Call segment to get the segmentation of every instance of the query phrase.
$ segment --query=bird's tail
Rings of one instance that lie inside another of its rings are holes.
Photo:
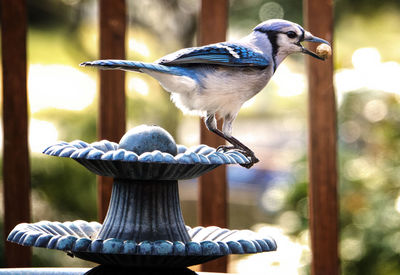
[[[167,66],[154,63],[147,63],[135,61],[119,60],[113,60],[100,60],[85,62],[81,63],[80,66],[96,67],[102,69],[117,69],[121,70],[130,71],[142,72],[143,69],[160,72],[172,74],[178,74],[178,71],[175,72],[174,67]]]

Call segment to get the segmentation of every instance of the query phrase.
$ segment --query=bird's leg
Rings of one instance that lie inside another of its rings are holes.
[[[250,168],[253,164],[258,162],[259,161],[257,157],[255,156],[254,152],[241,142],[237,139],[231,135],[232,129],[232,124],[236,116],[227,115],[224,117],[224,121],[222,131],[228,141],[232,144],[234,148],[236,148],[242,152],[248,157],[249,157],[252,163],[246,168]]]
[[[233,135],[231,135],[232,131],[232,124],[236,116],[230,115],[226,115],[223,120],[222,133],[224,135],[224,139],[228,140],[232,145],[232,146],[225,145],[221,145],[217,148],[217,152],[218,150],[222,150],[224,152],[225,152],[231,149],[236,149],[238,150],[242,148],[236,144],[233,143],[227,139]],[[241,151],[246,154],[242,149]]]
[[[224,150],[235,149],[246,155],[250,160],[251,162],[248,164],[243,164],[244,167],[249,168],[253,166],[253,164],[258,162],[259,161],[257,157],[255,156],[254,152],[238,140],[232,136],[231,135],[227,135],[223,132],[218,129],[216,119],[214,114],[210,114],[204,119],[206,127],[212,132],[216,134],[222,138],[226,140],[234,146],[230,146],[222,145],[217,148],[217,150],[221,149]],[[231,122],[229,123],[229,120],[225,122],[225,119],[224,122],[224,128],[229,127],[231,127]],[[228,124],[225,124],[227,122]],[[234,117],[232,120],[233,121]]]

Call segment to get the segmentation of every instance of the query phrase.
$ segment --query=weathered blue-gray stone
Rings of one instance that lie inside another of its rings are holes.
[[[8,240],[26,246],[43,247],[65,251],[70,255],[105,265],[147,267],[160,267],[179,268],[202,263],[229,254],[255,253],[276,250],[276,243],[272,238],[260,236],[248,230],[228,230],[213,226],[190,228],[185,225],[180,208],[178,186],[178,180],[195,178],[223,164],[245,164],[250,163],[249,159],[238,151],[219,152],[209,146],[201,145],[188,148],[182,145],[177,145],[171,136],[164,130],[159,127],[142,125],[126,133],[119,144],[104,140],[90,144],[79,140],[69,142],[60,142],[47,148],[44,154],[74,159],[96,174],[114,178],[112,194],[109,208],[103,225],[96,222],[89,223],[81,220],[65,223],[44,221],[32,224],[20,224],[8,235]]]
[[[140,155],[146,152],[152,152],[156,150],[168,153],[174,156],[177,154],[177,147],[175,142],[172,136],[166,131],[162,128],[158,126],[154,126],[140,125],[128,131],[121,139],[119,143],[119,148],[134,152],[138,155]]]
[[[164,266],[183,267],[197,264],[229,254],[239,254],[256,253],[276,250],[276,243],[271,237],[261,236],[249,230],[230,230],[213,226],[204,228],[204,227],[186,228],[191,241],[185,243],[177,241],[173,242],[167,240],[145,241],[138,243],[132,241],[112,238],[108,239],[98,239],[98,233],[102,225],[96,222],[87,222],[78,220],[66,223],[43,221],[32,224],[20,224],[8,235],[8,240],[23,245],[45,247],[65,251],[80,258],[104,264],[114,264],[140,266],[156,266],[160,264]]]

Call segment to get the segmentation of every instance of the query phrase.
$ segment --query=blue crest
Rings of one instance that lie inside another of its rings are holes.
[[[272,19],[261,23],[254,28],[254,31],[258,31],[266,33],[271,31],[274,32],[280,31],[281,29],[295,25],[296,26],[302,30],[303,30],[303,28],[297,24],[293,23],[289,21],[278,19]]]

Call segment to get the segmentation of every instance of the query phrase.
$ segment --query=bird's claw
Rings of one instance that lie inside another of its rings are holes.
[[[216,150],[218,151],[222,151],[224,153],[230,150],[234,150],[246,156],[250,161],[249,163],[240,164],[241,166],[246,168],[248,169],[252,167],[255,163],[259,162],[259,159],[255,156],[254,152],[246,150],[241,149],[234,146],[233,146],[222,145],[218,146]]]
[[[248,169],[252,167],[255,163],[259,162],[259,160],[255,155],[253,152],[249,152],[243,151],[243,153],[250,161],[249,163],[241,164],[240,165]]]

